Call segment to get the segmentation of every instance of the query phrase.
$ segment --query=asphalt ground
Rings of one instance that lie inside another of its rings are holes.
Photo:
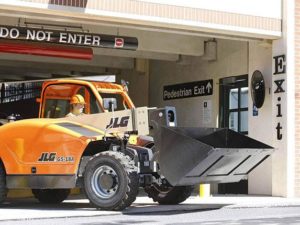
[[[0,206],[0,222],[5,222],[36,220],[45,220],[71,218],[90,218],[106,216],[118,216],[157,215],[178,214],[178,212],[187,214],[197,212],[202,212],[220,210],[237,210],[271,208],[299,208],[299,217],[300,215],[300,199],[296,198],[286,198],[272,197],[254,196],[232,195],[226,196],[218,196],[202,198],[198,196],[193,196],[183,203],[178,205],[159,205],[147,197],[143,196],[138,197],[132,206],[121,212],[111,211],[103,211],[93,208],[89,203],[89,201],[82,196],[74,196],[60,204],[56,205],[41,204],[37,202],[37,200],[31,198],[19,199],[10,199]]]

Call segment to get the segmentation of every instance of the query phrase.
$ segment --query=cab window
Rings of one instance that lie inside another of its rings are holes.
[[[96,97],[91,90],[87,87],[81,85],[73,84],[53,84],[55,85],[50,85],[45,89],[44,94],[44,102],[43,106],[44,108],[42,118],[61,118],[66,116],[70,111],[70,100],[73,95],[79,94],[83,96],[85,100],[86,104],[84,109],[84,113],[91,114],[103,112],[98,102]]]
[[[117,105],[116,106],[116,111],[129,109],[130,108],[125,101],[122,95],[121,94],[107,93],[100,93],[100,94],[102,98],[102,99],[107,98],[115,98],[116,100]]]
[[[69,100],[57,99],[48,99],[45,101],[44,112],[44,118],[61,118],[68,114],[70,111],[70,102]]]

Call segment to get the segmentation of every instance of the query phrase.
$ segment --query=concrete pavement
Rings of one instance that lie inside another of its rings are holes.
[[[276,207],[300,207],[300,198],[291,198],[269,197],[255,196],[233,195],[229,195],[225,196],[218,196],[202,198],[198,196],[193,196],[183,203],[179,205],[159,205],[155,203],[147,197],[142,196],[137,198],[137,199],[132,206],[122,212],[108,211],[101,211],[91,207],[89,204],[88,200],[80,198],[67,200],[58,205],[47,205],[38,203],[35,199],[12,199],[1,205],[0,210],[0,221],[15,220],[40,219],[64,218],[89,217],[128,214],[149,214],[167,212],[199,211],[204,210],[219,209],[256,208],[263,207],[261,208]]]

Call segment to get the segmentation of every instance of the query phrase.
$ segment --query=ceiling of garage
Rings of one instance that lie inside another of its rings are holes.
[[[0,53],[0,81],[8,81],[31,80],[56,78],[110,74],[118,74],[119,70],[127,69],[125,70],[135,69],[136,59],[162,60],[171,61],[180,61],[182,56],[197,57],[201,57],[204,53],[204,42],[211,38],[165,32],[150,30],[132,29],[106,25],[76,24],[65,23],[54,21],[51,22],[47,21],[31,19],[27,16],[26,20],[20,17],[4,15],[0,16],[0,21],[6,21],[3,25],[32,27],[33,28],[62,30],[100,34],[137,37],[139,43],[137,51],[113,49],[97,48],[93,48],[93,60],[86,60],[70,59],[40,56],[26,55],[6,53]]]

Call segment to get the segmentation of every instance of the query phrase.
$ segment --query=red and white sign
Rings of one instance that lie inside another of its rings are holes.
[[[124,46],[124,39],[122,38],[115,38],[115,43],[114,47],[117,48],[123,48]]]
[[[117,36],[100,34],[86,33],[79,32],[79,33],[65,31],[40,29],[24,27],[4,26],[0,26],[0,40],[6,40],[26,42],[35,42],[53,44],[59,44],[68,45],[89,47],[96,48],[110,48],[119,49],[136,50],[138,46],[138,41],[136,37]]]

